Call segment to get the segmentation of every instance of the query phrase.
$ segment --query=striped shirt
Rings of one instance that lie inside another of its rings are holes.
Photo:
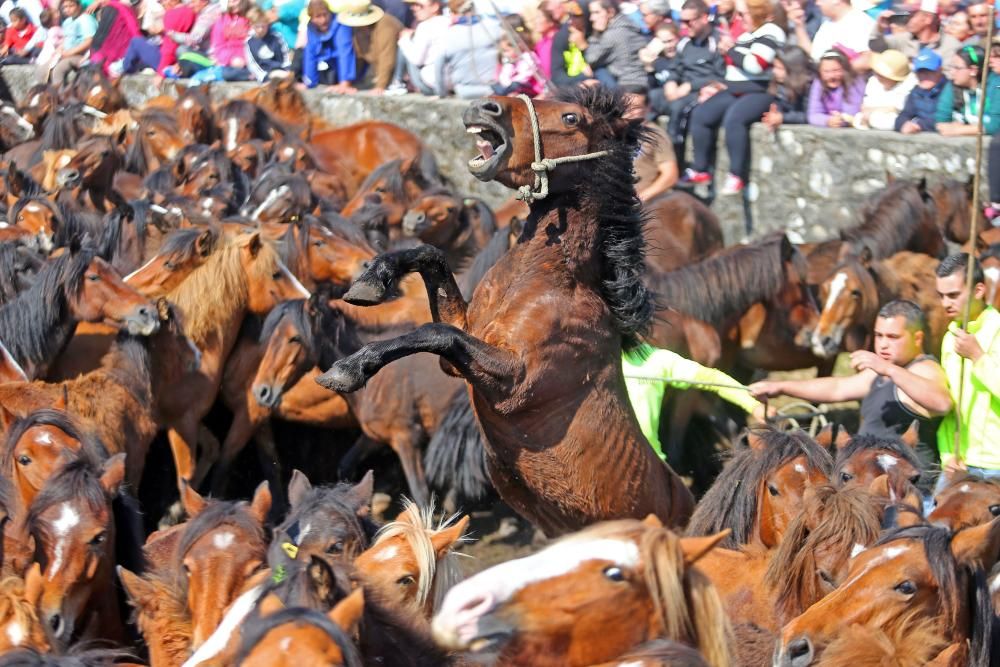
[[[736,39],[736,43],[725,56],[727,81],[769,81],[771,77],[771,67],[776,56],[785,43],[786,37],[784,31],[775,23],[769,21],[752,32],[745,32]]]

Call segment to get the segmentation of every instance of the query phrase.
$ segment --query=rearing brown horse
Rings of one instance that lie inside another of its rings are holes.
[[[644,135],[638,123],[622,118],[628,106],[622,95],[601,88],[566,92],[558,101],[531,102],[499,96],[471,104],[462,119],[483,154],[469,161],[470,171],[482,181],[495,180],[511,188],[530,188],[537,178],[531,167],[535,151],[544,146],[546,164],[559,164],[548,176],[548,196],[532,193],[531,212],[517,244],[489,270],[467,305],[440,250],[427,246],[380,255],[352,287],[344,299],[359,305],[383,302],[401,276],[416,270],[424,278],[434,321],[398,338],[372,343],[336,364],[317,380],[328,388],[344,392],[356,391],[385,364],[418,352],[438,353],[446,370],[462,375],[470,384],[472,403],[485,436],[489,475],[505,502],[548,534],[562,534],[600,520],[655,514],[671,526],[685,523],[694,502],[678,476],[657,458],[641,433],[628,401],[621,368],[621,348],[632,346],[648,326],[654,306],[642,281],[644,244],[639,204],[633,185],[632,158]],[[532,116],[537,116],[537,137],[532,133]]]

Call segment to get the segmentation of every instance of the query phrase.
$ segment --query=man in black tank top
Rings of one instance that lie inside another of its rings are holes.
[[[851,364],[857,374],[851,376],[782,381],[764,381],[752,384],[749,388],[757,399],[785,395],[817,403],[861,400],[861,433],[901,436],[914,420],[918,420],[920,441],[919,452],[927,469],[937,461],[936,432],[941,417],[953,408],[943,369],[933,356],[923,353],[926,321],[923,311],[912,301],[896,300],[885,304],[879,312],[874,327],[874,352],[856,351],[851,354]]]

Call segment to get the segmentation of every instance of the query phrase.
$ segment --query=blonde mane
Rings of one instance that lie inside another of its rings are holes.
[[[44,650],[48,649],[35,604],[25,599],[26,593],[25,581],[17,576],[9,576],[0,581],[0,625],[6,625],[13,622],[20,626],[25,632],[21,647],[28,647]]]
[[[246,309],[249,298],[248,284],[253,280],[270,278],[280,264],[279,256],[270,244],[262,241],[256,259],[250,264],[253,275],[247,276],[244,272],[240,255],[252,238],[253,234],[242,234],[229,242],[212,254],[204,264],[196,269],[166,297],[183,312],[187,334],[194,343],[200,346],[213,334],[219,335],[225,328],[232,314]]]
[[[448,590],[461,581],[464,577],[458,560],[461,555],[449,549],[441,559],[437,559],[431,536],[453,525],[459,515],[444,518],[435,526],[433,517],[435,509],[433,499],[428,507],[420,507],[407,498],[403,498],[404,509],[396,520],[385,524],[376,534],[373,547],[396,536],[404,538],[411,549],[418,565],[419,573],[416,605],[421,609],[425,608],[429,599],[433,605],[432,609],[437,610]]]
[[[834,641],[826,647],[816,664],[822,667],[922,667],[932,661],[949,643],[943,639],[940,629],[932,619],[920,617],[919,611],[915,611],[882,629],[855,625],[845,628]]]

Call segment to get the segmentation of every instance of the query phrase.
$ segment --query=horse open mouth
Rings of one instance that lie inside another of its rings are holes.
[[[467,133],[474,136],[479,154],[468,162],[469,169],[479,180],[490,180],[499,169],[500,161],[505,157],[508,145],[498,129],[484,124],[472,124],[467,127]]]

